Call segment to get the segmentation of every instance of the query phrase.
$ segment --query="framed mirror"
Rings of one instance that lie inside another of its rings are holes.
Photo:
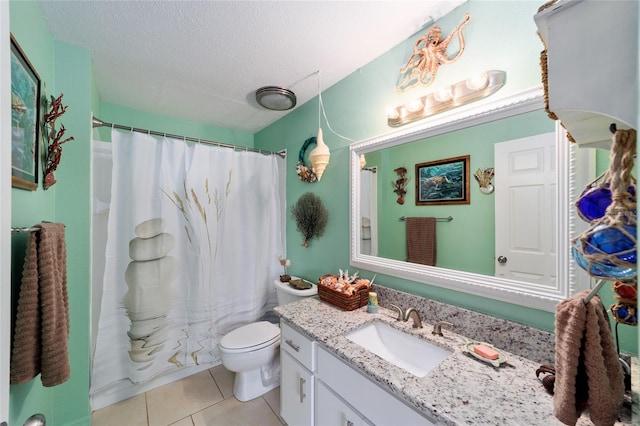
[[[545,115],[542,88],[536,87],[510,96],[444,113],[416,125],[352,144],[350,148],[350,266],[382,274],[552,312],[557,303],[577,291],[589,287],[589,276],[571,260],[569,239],[587,226],[577,217],[573,203],[584,187],[595,175],[594,150],[580,149],[566,139],[566,131]],[[426,175],[420,164],[452,164],[444,159],[463,157],[469,159],[471,175],[478,169],[495,168],[494,192],[486,194],[472,176],[467,204],[419,203],[415,191],[428,191],[426,196],[446,198],[448,189],[455,193],[457,180],[470,178],[459,172],[451,174],[446,168],[430,167]],[[416,218],[436,218],[433,234],[422,234],[424,228],[415,228]],[[423,241],[429,241],[426,258],[433,257],[433,263],[417,261],[411,251],[424,250]],[[396,193],[398,182],[404,184],[402,203]],[[544,169],[542,175],[530,179],[537,169]]]

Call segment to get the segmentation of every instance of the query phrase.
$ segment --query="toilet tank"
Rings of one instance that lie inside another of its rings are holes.
[[[300,290],[293,287],[287,282],[283,283],[278,279],[274,280],[276,290],[277,298],[279,306],[298,301],[308,297],[312,297],[317,295],[317,285],[312,283],[312,287],[308,289]],[[293,280],[300,278],[298,277],[292,277]]]

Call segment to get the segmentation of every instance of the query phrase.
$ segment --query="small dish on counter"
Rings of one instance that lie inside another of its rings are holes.
[[[502,363],[506,362],[506,358],[502,352],[498,349],[492,345],[485,342],[470,341],[465,343],[463,347],[463,351],[469,354],[473,357],[479,360],[492,365],[499,368]],[[497,352],[499,356],[494,360],[483,357],[474,351],[474,345],[483,345]]]

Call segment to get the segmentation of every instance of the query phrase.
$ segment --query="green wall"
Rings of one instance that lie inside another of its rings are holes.
[[[52,37],[36,2],[12,1],[10,5],[10,18],[11,30],[45,85],[47,94],[57,96],[64,92],[63,103],[69,106],[66,114],[57,121],[64,124],[67,130],[66,134],[76,139],[64,145],[62,160],[55,174],[58,183],[44,192],[41,182],[37,191],[12,190],[12,226],[30,226],[43,220],[65,223],[68,263],[68,281],[70,320],[69,350],[71,369],[71,378],[63,384],[50,388],[42,387],[39,377],[26,384],[10,386],[10,425],[22,424],[31,415],[38,412],[45,414],[49,425],[90,425],[90,412],[88,395],[89,383],[89,285],[89,154],[90,128],[88,120],[94,95],[91,62],[88,52],[56,41]],[[17,297],[24,254],[26,235],[17,235],[12,238],[12,300]]]
[[[352,142],[368,139],[391,131],[386,122],[385,110],[387,105],[398,105],[428,92],[440,85],[452,84],[482,70],[503,70],[507,73],[506,85],[493,95],[493,99],[513,94],[541,83],[539,55],[543,48],[533,18],[541,1],[477,1],[472,0],[438,21],[445,35],[460,22],[465,12],[471,13],[471,20],[464,31],[466,44],[465,52],[457,62],[442,66],[432,88],[410,90],[408,94],[399,94],[395,89],[398,73],[412,51],[416,38],[424,34],[425,29],[322,92],[327,117],[332,129],[349,139],[334,134],[323,120],[322,124],[325,141],[331,150],[331,161],[320,182],[310,184],[300,181],[295,172],[298,151],[306,138],[317,134],[318,99],[313,99],[255,135],[255,147],[273,150],[288,149],[287,206],[289,210],[304,192],[313,192],[321,198],[330,213],[329,222],[323,236],[306,248],[301,247],[302,240],[292,219],[287,222],[287,256],[292,260],[291,273],[313,280],[326,273],[349,268],[349,146]],[[551,331],[554,327],[554,314],[389,276],[378,275],[376,283],[400,290]],[[404,207],[397,206],[389,178],[379,178],[380,198],[387,196],[388,216],[395,218],[405,215],[413,201],[413,189],[408,192]],[[624,325],[621,329],[621,346],[624,351],[638,353],[637,330]],[[473,181],[472,202],[488,202],[492,197],[481,196]],[[413,163],[425,161],[422,156],[404,164],[412,175]],[[471,170],[492,164],[488,156],[486,164],[472,161]],[[464,241],[477,245],[483,242],[465,235]],[[438,155],[446,158],[445,150],[450,147],[440,146]],[[601,291],[607,306],[610,290]],[[458,219],[464,207],[459,207],[454,216]],[[371,277],[373,272],[360,271],[362,276]],[[527,132],[539,124],[527,123]],[[438,209],[438,216],[445,215],[443,207]],[[390,164],[391,171],[400,164]],[[447,225],[441,224],[438,231]],[[482,158],[478,152],[475,158]]]

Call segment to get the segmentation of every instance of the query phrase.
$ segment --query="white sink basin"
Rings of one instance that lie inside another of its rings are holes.
[[[389,362],[401,368],[418,377],[423,377],[431,370],[448,357],[453,352],[418,338],[395,328],[383,322],[375,321],[350,332],[345,335],[346,338],[379,356]]]

